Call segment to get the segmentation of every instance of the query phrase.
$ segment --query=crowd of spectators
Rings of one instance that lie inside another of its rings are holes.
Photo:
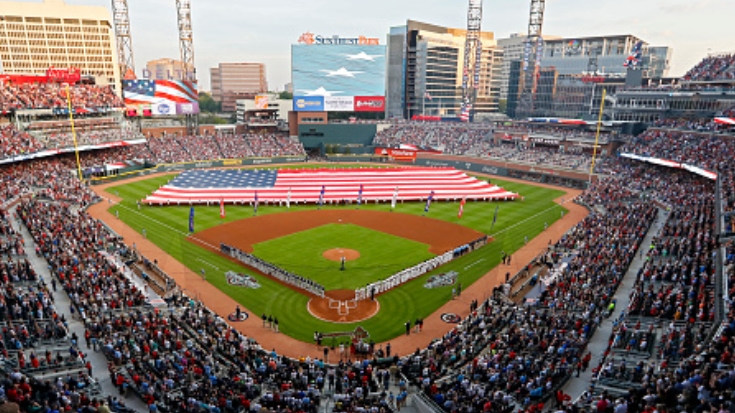
[[[679,364],[669,369],[642,363],[628,367],[611,358],[600,371],[630,377],[642,386],[621,401],[638,411],[661,404],[669,408],[693,409],[692,401],[722,407],[731,400],[734,322],[730,313],[716,341],[701,340],[711,331],[715,296],[710,292],[714,277],[714,189],[712,183],[682,171],[676,172],[629,161],[615,161],[609,167],[617,173],[596,183],[578,200],[592,207],[590,215],[549,248],[545,258],[552,269],[544,292],[532,305],[518,306],[496,297],[479,306],[473,301],[470,316],[461,325],[437,340],[427,349],[400,359],[388,359],[428,396],[448,412],[463,411],[504,412],[515,408],[533,412],[538,402],[552,396],[576,370],[586,368],[586,344],[605,315],[617,287],[657,213],[655,201],[671,208],[668,220],[650,248],[647,263],[639,277],[630,314],[664,320],[666,343],[658,352]],[[154,311],[146,306],[144,294],[131,283],[107,254],[129,257],[132,251],[80,208],[96,199],[69,171],[74,166],[66,157],[1,167],[0,189],[7,200],[31,190],[40,191],[41,198],[21,201],[19,212],[61,287],[70,296],[74,310],[84,321],[93,343],[108,355],[114,381],[123,393],[131,389],[150,405],[173,411],[236,411],[240,409],[315,412],[324,389],[335,389],[336,411],[389,411],[394,409],[384,383],[396,374],[376,361],[342,363],[331,366],[318,359],[291,360],[263,349],[198,303],[179,296],[170,299],[170,311]],[[630,144],[628,150],[690,163],[720,171],[728,170],[732,144],[720,138],[704,137],[687,132],[649,131]],[[203,143],[227,155],[220,137],[203,141],[199,138],[163,138],[155,144],[158,152],[174,160],[191,159]],[[647,328],[623,323],[611,341],[641,348]],[[262,153],[293,150],[286,137],[259,138],[253,143],[247,137],[247,148]],[[732,278],[733,247],[727,246],[727,274]],[[482,140],[482,132],[463,131],[470,140]],[[14,234],[0,224],[0,239],[10,239]],[[115,158],[117,149],[99,153],[107,159]],[[28,295],[30,290],[19,289],[9,296]],[[23,352],[22,360],[43,359]],[[18,253],[11,241],[5,251]]]
[[[509,162],[529,163],[541,166],[549,166],[588,172],[590,168],[592,159],[592,155],[579,150],[575,151],[562,151],[557,147],[551,147],[536,145],[505,143],[501,143],[500,145],[490,146],[485,153],[487,157]]]
[[[687,81],[698,81],[735,80],[735,54],[724,54],[722,55],[706,57],[684,75],[683,79]]]
[[[271,134],[248,134],[243,136],[247,145],[256,156],[263,157],[290,156],[303,155],[305,152],[302,144],[287,137],[281,135]],[[229,158],[233,158],[230,154],[224,153],[222,157]]]
[[[11,123],[0,125],[0,159],[10,158],[40,151],[45,149],[45,145],[33,136],[27,133],[18,131],[16,127]]]
[[[68,105],[66,91],[66,85],[55,83],[35,83],[15,84],[9,82],[0,84],[0,113],[26,109],[67,109]],[[69,85],[69,90],[73,108],[87,110],[104,110],[124,107],[124,102],[115,92],[112,86],[102,86],[83,84]]]

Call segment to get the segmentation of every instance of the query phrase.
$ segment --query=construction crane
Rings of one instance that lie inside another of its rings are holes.
[[[176,0],[178,22],[179,40],[180,55],[187,81],[196,82],[196,71],[194,55],[193,33],[191,17],[191,0]],[[192,135],[196,135],[198,131],[198,116],[195,114],[185,115],[187,132]]]
[[[545,5],[545,0],[531,0],[530,14],[529,18],[528,31],[524,51],[521,80],[522,83],[520,101],[520,112],[526,116],[534,116],[534,102],[537,89],[539,69],[540,69],[543,52],[543,42],[542,33]]]
[[[117,45],[118,63],[121,78],[135,77],[134,59],[132,44],[132,39],[130,27],[130,21],[127,0],[112,0],[112,8],[114,27]]]
[[[462,101],[460,119],[466,123],[474,119],[474,107],[480,82],[480,74],[482,53],[481,36],[482,8],[482,0],[469,0],[466,37],[464,53],[464,60],[462,80]]]

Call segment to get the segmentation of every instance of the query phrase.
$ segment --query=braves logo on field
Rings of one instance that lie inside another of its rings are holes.
[[[254,289],[260,288],[260,284],[258,282],[254,277],[244,274],[240,274],[233,271],[229,271],[225,274],[228,284],[234,285],[241,286]]]
[[[461,322],[461,317],[458,315],[454,313],[443,313],[441,316],[441,320],[447,323],[453,324],[457,324]]]
[[[239,320],[237,317],[237,312],[234,312],[228,315],[228,320],[231,322],[240,322],[244,321],[248,319],[249,315],[247,312],[241,310]]]
[[[424,288],[431,289],[438,288],[455,284],[457,279],[458,273],[454,271],[449,272],[431,276],[424,285]]]

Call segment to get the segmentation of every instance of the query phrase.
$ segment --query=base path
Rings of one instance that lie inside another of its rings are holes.
[[[463,290],[461,296],[448,302],[424,319],[424,327],[422,333],[400,336],[390,341],[394,354],[402,356],[413,353],[418,348],[424,348],[436,338],[441,337],[455,327],[442,321],[440,317],[442,313],[454,313],[465,318],[469,313],[469,303],[475,299],[481,301],[487,298],[493,288],[503,282],[505,272],[515,274],[546,249],[549,241],[555,242],[569,230],[588,215],[588,209],[572,202],[583,191],[503,177],[484,175],[492,178],[566,191],[564,195],[554,201],[560,204],[565,200],[564,207],[570,211],[556,222],[513,254],[512,265],[505,266],[501,264],[470,286]],[[205,281],[198,275],[171,257],[154,244],[116,218],[108,209],[112,204],[108,202],[101,202],[89,208],[88,212],[94,217],[102,220],[130,245],[136,243],[138,250],[149,259],[157,259],[161,269],[174,278],[184,292],[201,301],[224,319],[240,304],[220,290]],[[244,322],[233,323],[232,327],[253,338],[265,349],[277,349],[277,353],[296,358],[307,355],[313,358],[323,358],[323,351],[312,343],[302,342],[263,327],[260,318],[251,316]],[[91,187],[96,193],[112,202],[117,202],[121,199],[104,192],[106,188],[136,181],[149,179],[155,175],[149,175],[118,182]]]
[[[344,257],[345,261],[351,261],[356,259],[360,257],[360,253],[358,251],[350,249],[334,248],[323,252],[323,257],[329,260],[334,261],[341,262],[342,257]]]

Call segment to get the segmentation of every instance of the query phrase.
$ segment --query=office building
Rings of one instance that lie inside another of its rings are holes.
[[[120,77],[111,12],[106,7],[92,6],[66,5],[62,0],[46,0],[42,2],[0,2],[0,72],[7,74],[30,74],[43,75],[51,67],[62,69],[75,68],[80,70],[82,76],[93,76],[98,84],[120,85]]]
[[[458,117],[461,111],[462,83],[466,30],[451,28],[408,20],[406,25],[391,28],[388,38],[386,89],[386,116],[390,118],[410,118],[415,115],[426,115],[448,117]],[[480,77],[474,109],[476,118],[498,112],[498,103],[503,52],[497,45],[492,32],[481,32],[482,49]]]
[[[258,94],[265,93],[267,88],[265,65],[261,63],[220,63],[217,68],[210,68],[212,97],[216,101],[222,103],[222,112],[236,112],[236,101],[239,99],[251,98]]]

